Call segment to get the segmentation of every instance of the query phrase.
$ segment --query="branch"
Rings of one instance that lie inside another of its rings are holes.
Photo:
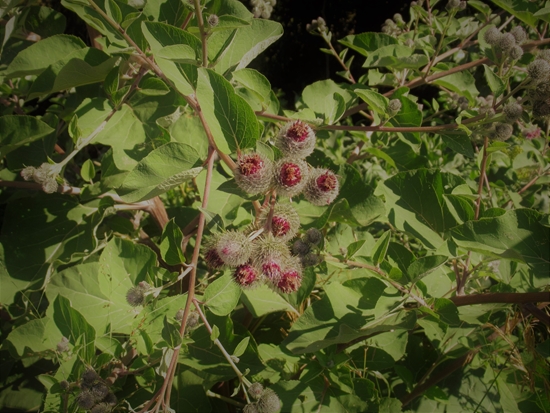
[[[535,292],[531,293],[498,293],[476,294],[466,295],[451,297],[450,299],[456,306],[460,306],[491,303],[517,303],[550,302],[550,292]]]

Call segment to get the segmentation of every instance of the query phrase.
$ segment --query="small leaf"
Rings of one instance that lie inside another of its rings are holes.
[[[493,72],[492,68],[484,64],[484,70],[485,78],[491,90],[496,98],[500,96],[506,89],[506,86],[502,79]]]
[[[233,356],[238,357],[242,356],[246,350],[246,349],[248,346],[250,339],[250,337],[245,337],[244,339],[239,342],[239,343],[236,347],[233,353]]]
[[[214,341],[218,339],[220,335],[220,331],[216,324],[212,326],[212,331],[210,335],[211,342],[212,341]]]
[[[116,23],[120,24],[122,21],[122,13],[119,6],[117,4],[114,0],[107,0],[105,3],[106,11],[107,15],[109,15]]]
[[[420,258],[410,264],[407,271],[411,281],[415,282],[419,280],[438,268],[446,262],[448,258],[447,256],[439,255],[432,255]]]
[[[170,91],[169,87],[165,84],[162,80],[155,77],[146,77],[139,83],[139,88],[142,94],[149,96],[160,96],[168,94]]]
[[[96,172],[95,167],[92,160],[88,159],[83,164],[80,173],[83,180],[88,181],[92,181],[95,176]]]
[[[179,330],[176,326],[169,322],[167,316],[164,316],[163,323],[164,326],[161,333],[163,340],[167,343],[170,348],[174,348],[178,346],[182,343],[182,338],[179,332]]]
[[[109,95],[110,96],[114,95],[117,91],[119,87],[119,67],[115,65],[107,75],[104,82],[103,86],[105,93]]]
[[[33,116],[19,115],[8,115],[0,117],[0,158],[20,147],[45,137],[55,131],[49,125]]]
[[[219,316],[225,316],[229,314],[233,311],[239,300],[241,293],[241,289],[228,272],[210,284],[206,289],[204,293],[203,300],[206,306],[215,314]]]
[[[78,115],[74,114],[69,124],[68,131],[74,143],[78,142],[78,141],[82,135],[82,131],[78,125]]]
[[[354,254],[361,249],[365,242],[365,240],[359,240],[349,244],[347,248],[347,257],[348,259],[353,257]]]
[[[386,115],[389,101],[386,97],[372,90],[368,89],[357,89],[353,91],[362,99],[362,100],[368,104],[371,109],[381,116]]]
[[[186,261],[182,251],[183,234],[181,230],[175,222],[174,217],[166,224],[161,237],[160,248],[161,254],[166,263],[170,265],[178,265]]]
[[[458,326],[461,322],[459,316],[458,310],[455,304],[451,300],[444,298],[436,298],[434,305],[434,310],[440,317],[441,321],[451,326]]]
[[[391,230],[387,230],[376,242],[373,249],[372,258],[374,264],[379,265],[385,258],[388,248],[391,236]]]

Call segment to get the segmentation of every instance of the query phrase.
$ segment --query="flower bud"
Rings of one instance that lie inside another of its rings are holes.
[[[537,56],[538,59],[541,59],[546,61],[550,63],[550,49],[542,49],[544,50],[540,50]]]
[[[503,114],[504,112],[506,122],[510,122],[510,123],[514,122],[520,118],[522,114],[523,110],[522,106],[518,103],[514,101],[507,104],[503,107]]]
[[[174,317],[176,321],[181,322],[183,320],[184,312],[185,312],[184,309],[179,309]]]
[[[500,38],[502,35],[500,31],[495,27],[493,26],[488,29],[484,34],[484,39],[489,45],[494,46],[498,43]]]
[[[493,137],[497,140],[502,141],[504,141],[510,138],[513,132],[513,126],[509,124],[505,123],[497,122],[495,125],[495,129]]]
[[[256,400],[259,399],[264,389],[263,385],[257,382],[251,384],[251,385],[248,389],[248,393],[252,398]]]
[[[59,352],[67,352],[69,349],[69,344],[68,346],[69,341],[68,338],[64,337],[63,336],[61,340],[56,346],[56,350]]]
[[[76,400],[79,407],[85,410],[89,410],[93,407],[95,403],[95,399],[91,392],[87,390],[83,390],[77,397]]]
[[[281,404],[280,400],[277,395],[273,390],[269,389],[265,389],[260,398],[258,402],[258,406],[261,413],[274,413],[281,409]]]
[[[547,79],[550,73],[550,64],[545,60],[541,59],[537,59],[531,62],[527,68],[528,75],[536,82],[541,82]]]
[[[85,370],[81,377],[81,380],[86,383],[90,384],[97,380],[99,377],[95,370],[89,368]]]
[[[126,298],[127,301],[130,306],[135,307],[145,304],[145,294],[146,290],[143,287],[139,286],[136,286],[132,287],[127,291]]]
[[[207,21],[210,26],[213,27],[217,26],[219,23],[219,18],[216,14],[212,14],[208,17]]]
[[[23,169],[20,174],[25,181],[29,181],[34,180],[33,178],[36,171],[36,168],[32,166],[28,166]]]
[[[510,33],[503,33],[498,40],[497,45],[498,46],[504,51],[508,51],[512,49],[516,44],[516,40],[514,36]]]
[[[233,274],[233,278],[237,284],[244,288],[252,286],[259,278],[259,274],[257,269],[249,263],[241,265],[236,268]]]
[[[252,255],[252,264],[262,272],[267,277],[269,281],[273,281],[278,278],[283,262],[289,258],[290,254],[287,246],[284,241],[274,237],[271,233],[268,233],[254,241]]]
[[[251,242],[245,234],[237,231],[228,231],[220,235],[216,247],[216,252],[223,262],[229,266],[234,267],[244,264],[249,260],[251,251]]]
[[[302,256],[308,254],[310,250],[310,246],[305,242],[300,239],[299,239],[294,242],[294,243],[292,247],[292,253],[296,255]]]
[[[117,404],[117,397],[112,393],[108,393],[106,397],[103,400],[103,402],[108,404],[111,406],[113,406]]]
[[[276,163],[275,171],[276,189],[278,194],[288,197],[292,197],[300,194],[304,188],[307,182],[308,172],[308,167],[307,163],[300,159],[294,159],[284,158]]]
[[[550,116],[550,101],[548,100],[535,100],[533,103],[532,112],[534,117],[537,118],[546,118]]]
[[[239,187],[249,194],[254,195],[266,192],[271,185],[273,176],[273,167],[272,162],[263,155],[256,152],[254,153],[240,156],[236,164],[237,165],[234,171],[235,180]]]
[[[314,205],[322,206],[331,204],[339,193],[339,183],[335,174],[331,170],[320,168],[315,168],[312,172],[306,186],[304,193],[307,200]]]
[[[271,231],[274,237],[279,238],[282,240],[289,240],[295,236],[299,228],[300,223],[299,216],[295,209],[289,204],[281,204],[277,203],[274,208],[271,223]],[[265,208],[260,216],[259,224],[263,227],[270,213],[270,208]]]
[[[524,29],[520,26],[515,26],[510,32],[514,37],[515,39],[517,44],[521,44],[527,40],[527,35]]]
[[[388,115],[392,117],[396,115],[400,110],[402,106],[402,102],[398,99],[393,99],[389,101],[389,102],[387,110]]]
[[[523,55],[523,49],[521,46],[517,45],[516,44],[508,53],[509,55],[512,60],[516,60],[520,59]]]
[[[323,236],[322,232],[315,228],[311,228],[306,231],[304,238],[304,241],[311,244],[316,245],[317,245],[323,240]]]
[[[196,311],[191,311],[188,316],[186,324],[187,329],[188,328],[194,328],[199,324],[200,320],[200,316],[198,312]]]
[[[319,255],[314,253],[309,253],[302,257],[301,262],[304,268],[305,267],[309,267],[318,265],[321,261],[321,259]]]
[[[103,382],[98,382],[91,387],[90,391],[96,401],[99,401],[106,397],[109,392],[109,389],[106,384],[102,383]]]
[[[109,404],[105,403],[100,403],[96,405],[91,409],[90,413],[107,413],[111,412],[111,407]]]
[[[282,127],[276,139],[276,145],[286,157],[304,158],[310,155],[314,150],[316,139],[315,133],[309,125],[299,119],[295,121],[290,121]]]
[[[243,413],[260,413],[257,403],[252,403],[245,405],[243,409]]]
[[[397,25],[404,25],[405,23],[401,14],[400,13],[396,13],[395,15],[394,13],[393,19]]]
[[[66,390],[70,387],[70,383],[66,380],[63,380],[59,382],[59,385],[62,390]]]
[[[445,8],[449,11],[456,9],[458,9],[460,6],[460,0],[449,0]]]

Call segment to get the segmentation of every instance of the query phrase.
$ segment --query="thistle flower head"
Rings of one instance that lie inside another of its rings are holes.
[[[271,231],[275,238],[279,238],[282,240],[288,240],[294,237],[298,230],[300,225],[299,216],[295,209],[289,204],[283,204],[277,203],[274,208],[271,223]],[[270,214],[270,208],[265,208],[260,216],[259,224],[264,226]]]
[[[251,256],[253,265],[270,280],[276,279],[280,273],[283,262],[290,257],[290,253],[286,244],[285,241],[274,237],[272,233],[267,233],[253,242],[253,250]]]
[[[277,193],[283,196],[292,197],[300,194],[307,183],[308,171],[308,167],[307,163],[300,159],[288,158],[283,158],[277,162],[275,169],[275,177]]]
[[[66,390],[70,387],[70,383],[66,380],[63,380],[59,382],[59,385],[62,390]]]
[[[93,407],[95,403],[95,399],[91,392],[87,390],[83,390],[77,397],[76,400],[79,407],[85,410],[89,410]]]
[[[273,390],[269,389],[265,389],[260,398],[258,402],[258,406],[261,413],[275,413],[281,408],[281,404],[280,400],[277,395]]]
[[[196,311],[191,311],[188,316],[186,324],[187,329],[188,328],[192,328],[196,327],[199,323],[200,319],[200,316],[198,312]]]
[[[83,373],[81,377],[81,380],[86,383],[90,384],[97,380],[99,377],[95,370],[88,368]]]
[[[535,100],[533,103],[532,112],[534,117],[537,118],[546,118],[550,116],[550,99],[546,100]]]
[[[313,253],[310,252],[302,257],[301,260],[303,267],[309,267],[318,265],[321,261],[320,255]]]
[[[500,31],[495,27],[493,26],[486,30],[484,34],[484,39],[489,45],[494,46],[498,43],[500,38],[502,35]]]
[[[281,273],[279,279],[275,285],[278,290],[283,293],[289,294],[298,290],[301,284],[302,278],[302,268],[299,257],[291,257],[290,259],[286,260],[285,264],[284,269]]]
[[[389,101],[389,102],[387,110],[388,115],[392,117],[396,115],[400,110],[402,106],[402,102],[398,99],[393,99]]]
[[[304,238],[304,241],[313,245],[317,245],[323,240],[323,236],[322,232],[315,228],[311,228],[306,231]]]
[[[507,123],[505,123],[497,122],[495,125],[495,129],[492,137],[497,140],[502,141],[504,141],[510,138],[513,132],[513,126]]]
[[[460,7],[460,0],[449,0],[445,8],[449,11],[457,9]]]
[[[212,14],[208,17],[207,21],[209,25],[209,26],[214,27],[218,25],[219,23],[219,18],[216,14]]]
[[[108,413],[112,410],[110,405],[106,403],[100,403],[96,405],[90,410],[90,413]]]
[[[276,139],[276,145],[286,157],[304,158],[310,155],[314,149],[316,140],[315,134],[311,127],[301,120],[298,120],[289,122],[282,127]]]
[[[235,267],[244,264],[249,260],[252,246],[251,242],[247,236],[241,232],[235,231],[227,231],[219,236],[216,246],[216,251],[218,255],[224,263],[231,267]]]
[[[512,60],[516,60],[520,59],[523,55],[523,49],[521,46],[517,45],[516,44],[508,53],[509,55]]]
[[[109,392],[109,389],[107,385],[101,382],[98,382],[93,385],[90,390],[91,393],[97,401],[99,401],[106,397]]]
[[[298,239],[293,243],[292,248],[292,254],[302,256],[308,254],[310,250],[310,245],[302,240]]]
[[[304,192],[306,199],[313,204],[321,206],[331,204],[339,193],[339,183],[336,175],[331,170],[320,168],[315,168],[311,173]]]
[[[254,195],[266,192],[272,184],[273,174],[273,165],[270,160],[260,153],[255,152],[250,154],[240,156],[236,163],[236,167],[234,171],[235,180],[239,187],[249,194]]]
[[[540,50],[537,56],[538,59],[541,59],[546,61],[550,63],[550,49],[544,49]]]
[[[541,82],[545,81],[548,77],[550,73],[550,63],[545,60],[541,59],[536,59],[532,62],[531,62],[527,68],[528,75],[536,82]]]
[[[29,167],[23,169],[21,173],[22,177],[26,180],[33,180],[37,183],[41,184],[44,192],[49,193],[53,193],[57,191],[58,187],[57,179],[61,171],[63,164],[51,164],[46,162],[42,164],[39,168]]]
[[[281,263],[279,259],[274,258],[270,259],[264,261],[261,265],[261,269],[262,273],[267,279],[267,281],[271,283],[276,285],[281,276]]]
[[[243,409],[243,413],[260,413],[260,411],[257,403],[248,403],[250,404],[246,404]]]
[[[264,389],[263,385],[261,383],[255,382],[256,383],[252,383],[248,389],[248,393],[252,398],[256,400],[259,399]]]
[[[523,107],[518,102],[514,101],[512,101],[504,106],[503,108],[503,112],[505,116],[505,120],[508,122],[512,123],[519,119],[521,116],[523,112]]]
[[[129,305],[133,307],[137,307],[137,306],[145,304],[146,298],[146,289],[141,286],[136,286],[132,287],[127,291],[126,295],[126,299]]]
[[[242,287],[249,287],[253,285],[259,278],[259,274],[257,269],[252,265],[248,263],[241,265],[236,268],[233,274],[233,278],[237,284],[238,284]]]
[[[108,404],[111,406],[113,406],[117,404],[117,397],[112,393],[108,393],[106,397],[103,400],[103,402]]]
[[[505,52],[511,50],[515,45],[516,47],[516,40],[514,36],[510,33],[503,33],[498,40],[497,45],[498,46]]]
[[[524,27],[519,26],[515,26],[510,32],[514,37],[517,43],[517,44],[521,44],[527,40],[527,34],[523,28]]]

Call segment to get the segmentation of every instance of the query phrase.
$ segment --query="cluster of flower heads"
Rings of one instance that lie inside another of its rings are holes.
[[[256,401],[248,404],[243,408],[243,413],[274,413],[280,410],[281,406],[280,399],[274,391],[270,389],[265,389],[261,384],[256,382],[251,385],[248,390],[248,394]]]
[[[253,7],[252,12],[255,18],[259,18],[260,17],[266,19],[270,19],[273,8],[276,4],[276,0],[251,0],[250,2]]]
[[[400,13],[394,14],[393,19],[386,19],[382,27],[382,32],[391,36],[396,37],[403,33],[406,29],[406,23]]]
[[[319,262],[318,256],[297,253],[292,251],[288,244],[297,234],[300,226],[299,215],[290,203],[274,203],[263,208],[255,226],[242,231],[228,231],[211,236],[204,244],[204,257],[207,264],[213,270],[232,268],[234,280],[242,287],[246,288],[263,282],[279,292],[290,293],[297,291],[301,285],[303,266],[314,265]],[[256,152],[239,156],[234,173],[237,184],[248,194],[263,194],[273,190],[279,195],[293,197],[303,192],[306,198],[314,205],[328,205],[337,197],[339,189],[338,177],[330,169],[310,167],[304,159],[314,151],[316,139],[314,131],[304,122],[299,120],[289,122],[281,129],[275,140],[276,145],[284,157],[275,162]]]
[[[295,120],[287,123],[280,131],[276,139],[276,145],[284,156],[277,162],[273,162],[263,155],[257,152],[241,155],[237,161],[237,165],[234,171],[235,179],[240,188],[249,194],[253,195],[265,193],[271,189],[276,190],[278,196],[294,197],[302,193],[311,204],[322,206],[330,204],[336,197],[339,191],[339,183],[336,175],[331,170],[323,168],[314,168],[308,165],[304,159],[313,152],[316,140],[315,134],[311,127],[300,120]]]
[[[550,49],[546,49],[539,52],[536,59],[527,66],[527,72],[532,80],[532,86],[529,92],[529,99],[531,103],[532,110],[534,117],[544,119],[550,117]]]
[[[499,29],[493,26],[484,33],[484,40],[490,45],[497,48],[506,56],[514,60],[519,59],[523,54],[523,49],[520,45],[527,40],[527,35],[524,29],[520,26],[516,26],[508,32],[502,34]]]
[[[76,398],[77,403],[80,408],[88,411],[91,413],[109,413],[117,403],[117,397],[110,391],[109,387],[93,369],[89,368],[82,373],[80,385],[81,391]]]
[[[61,169],[60,164],[43,163],[40,167],[37,168],[33,166],[26,167],[21,171],[21,175],[25,181],[33,181],[40,184],[42,188],[45,193],[52,193],[56,192],[59,186],[57,180],[59,176]]]

